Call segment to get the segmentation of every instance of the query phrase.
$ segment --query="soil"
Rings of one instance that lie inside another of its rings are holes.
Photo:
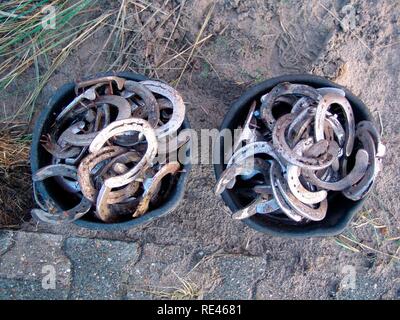
[[[388,151],[382,172],[362,211],[345,235],[355,240],[358,244],[347,241],[355,250],[349,250],[338,244],[344,238],[316,238],[304,240],[295,240],[272,237],[259,233],[232,219],[221,198],[212,194],[215,181],[212,165],[194,165],[183,202],[174,212],[145,226],[128,231],[108,233],[84,230],[72,225],[54,227],[30,221],[22,225],[22,230],[109,239],[137,241],[142,244],[149,244],[199,247],[207,254],[241,254],[263,258],[267,269],[257,280],[250,298],[338,299],[399,299],[400,285],[399,277],[400,263],[392,255],[399,255],[400,216],[398,199],[400,166],[400,89],[398,85],[400,78],[400,2],[396,0],[347,1],[343,0],[328,1],[260,0],[248,1],[235,0],[216,2],[209,22],[201,36],[214,35],[196,50],[177,87],[184,97],[191,126],[196,130],[218,128],[231,103],[250,86],[270,77],[293,73],[310,73],[323,76],[344,86],[361,98],[382,130],[382,136]],[[154,66],[160,61],[166,41],[159,40],[168,36],[178,16],[179,9],[164,28],[158,28],[157,20],[144,26],[139,45],[126,60],[132,71],[143,72],[171,83],[178,79],[185,61],[178,58],[168,65],[169,69],[145,70],[141,66]],[[39,105],[43,106],[55,88],[65,82],[86,76],[85,68],[93,58],[95,52],[101,49],[109,31],[104,29],[68,58],[66,63],[56,72],[40,97]],[[177,29],[171,39],[171,46],[177,49],[194,42],[214,1],[207,0],[189,1],[184,3]],[[354,267],[357,274],[357,289],[347,290],[342,281],[346,266]],[[164,1],[156,0],[151,4],[168,12],[184,1],[170,1],[163,7]],[[151,18],[151,12],[140,13],[141,24],[132,18],[130,29],[138,28]],[[207,282],[199,270],[190,277],[195,282]],[[106,63],[101,60],[92,72],[105,71]]]

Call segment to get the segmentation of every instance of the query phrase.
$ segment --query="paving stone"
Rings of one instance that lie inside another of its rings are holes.
[[[224,255],[210,260],[209,262],[205,264],[204,268],[213,271],[213,276],[214,278],[217,274],[219,278],[216,286],[215,284],[213,289],[204,293],[204,299],[226,299],[230,300],[237,299],[251,299],[254,285],[259,278],[265,274],[266,270],[266,264],[264,258],[260,257],[253,257],[241,255]]]
[[[143,249],[141,260],[135,266],[130,272],[127,296],[128,299],[139,299],[160,298],[166,292],[170,292],[169,288],[178,288],[181,284],[179,277],[183,277],[187,272],[187,268],[192,257],[191,252],[180,246],[168,246],[152,244],[146,244]]]
[[[36,281],[16,279],[0,279],[0,300],[26,300],[42,300],[40,299],[49,300],[56,300],[67,299],[69,290],[65,288],[63,289],[50,290],[43,289],[42,285],[40,281]]]
[[[0,256],[2,255],[10,249],[13,243],[13,241],[12,236],[13,238],[13,232],[9,231],[0,231]]]
[[[17,297],[36,298],[52,296],[57,297],[62,297],[69,290],[71,265],[69,260],[64,254],[62,250],[63,239],[62,236],[49,234],[39,234],[23,232],[8,232],[7,236],[1,235],[2,251],[7,248],[4,253],[0,256],[0,294],[2,299],[7,299],[7,294],[10,298]],[[5,240],[4,239],[11,239],[12,245],[3,245],[10,242]],[[51,277],[54,272],[54,287]],[[50,288],[45,290],[42,286],[43,281],[44,286]]]
[[[69,298],[76,299],[116,299],[125,297],[126,293],[126,282],[129,272],[137,261],[139,256],[137,243],[132,242],[110,241],[79,238],[68,238],[65,242],[65,252],[72,262],[72,270],[73,278]]]

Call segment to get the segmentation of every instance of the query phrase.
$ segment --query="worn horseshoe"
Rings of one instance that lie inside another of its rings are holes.
[[[274,169],[273,175],[277,185],[278,189],[288,205],[298,214],[303,217],[313,221],[319,221],[323,220],[326,215],[328,203],[326,199],[319,203],[318,209],[307,205],[298,200],[291,192],[282,174],[279,170]]]
[[[325,124],[326,114],[331,105],[336,104],[340,106],[346,118],[345,127],[346,138],[345,147],[345,154],[347,157],[351,155],[353,148],[354,144],[355,132],[355,122],[352,108],[350,104],[346,98],[337,94],[329,93],[324,95],[317,106],[314,125],[314,132],[316,141],[323,140],[324,138],[324,128]]]
[[[68,104],[58,115],[56,118],[56,122],[59,122],[84,99],[92,101],[96,99],[97,95],[96,90],[100,85],[96,85],[92,87],[83,92],[82,94],[73,99],[73,101]]]
[[[315,170],[319,170],[327,167],[331,165],[334,160],[334,155],[328,152],[328,153],[320,157],[316,158],[311,158],[300,156],[293,151],[290,147],[286,141],[285,134],[286,130],[295,117],[295,114],[286,114],[279,118],[276,123],[273,130],[273,143],[278,153],[283,159],[292,164],[303,168]]]
[[[71,158],[75,157],[79,155],[81,151],[81,148],[68,146],[62,147],[55,142],[53,138],[50,134],[48,134],[41,137],[41,144],[43,148],[53,156],[60,159],[64,159]]]
[[[131,169],[125,174],[109,178],[105,181],[105,185],[109,188],[116,188],[124,186],[135,180],[135,176],[147,165],[151,164],[157,153],[158,145],[157,139],[155,133],[155,131],[146,120],[141,119],[131,118],[132,119],[127,119],[116,121],[112,123],[101,131],[92,142],[89,148],[90,153],[96,152],[101,149],[106,142],[112,137],[118,135],[131,131],[136,131],[144,134],[147,142],[147,148],[143,157],[136,166]]]
[[[366,196],[371,189],[373,185],[380,168],[379,160],[376,156],[376,149],[375,142],[372,136],[367,129],[363,126],[358,126],[356,133],[357,137],[361,142],[364,148],[367,152],[369,156],[369,163],[368,168],[365,174],[362,179],[348,188],[342,191],[343,195],[352,200],[356,201],[361,199]]]
[[[314,171],[310,170],[303,170],[303,175],[306,180],[318,187],[329,190],[337,191],[341,191],[346,189],[350,187],[355,184],[362,179],[365,174],[368,167],[369,159],[368,153],[363,148],[357,151],[356,157],[356,161],[354,167],[349,174],[340,180],[336,182],[327,182],[322,180],[317,177]]]
[[[102,176],[108,171],[111,169],[115,169],[114,165],[118,164],[122,164],[126,165],[128,163],[135,163],[139,162],[142,157],[142,155],[136,151],[129,151],[116,156],[111,160],[111,161],[102,167],[96,175],[98,177]],[[104,148],[100,149],[103,150]]]
[[[272,113],[273,106],[276,99],[281,96],[288,95],[296,95],[309,97],[318,102],[322,97],[317,90],[309,86],[305,85],[297,84],[293,84],[286,82],[279,84],[272,89],[265,98],[260,108],[261,117],[262,119],[270,130],[274,128],[276,121]]]
[[[129,118],[131,115],[130,105],[128,101],[122,97],[116,96],[103,96],[99,98],[93,103],[97,106],[103,106],[104,104],[113,105],[118,108],[118,113],[116,121]],[[98,134],[98,131],[84,134],[79,134],[74,132],[73,128],[69,128],[62,134],[60,138],[64,142],[70,145],[77,146],[89,146],[93,140]],[[84,127],[84,122],[82,126]]]
[[[240,163],[252,157],[256,154],[266,154],[270,156],[274,159],[280,164],[282,168],[285,168],[278,156],[274,151],[273,147],[267,142],[263,141],[258,141],[256,142],[250,143],[236,151],[228,161],[227,168],[233,165],[233,163]]]
[[[31,211],[33,216],[42,221],[53,224],[58,224],[71,222],[80,218],[88,212],[91,208],[91,202],[83,196],[80,203],[71,209],[62,211],[57,211],[53,213],[49,213],[43,210],[39,209],[34,209]],[[48,178],[58,176],[62,176],[77,180],[77,171],[75,167],[62,164],[56,165],[51,165],[44,167],[36,172],[32,177],[34,182],[38,182]]]
[[[96,202],[96,197],[98,192],[94,186],[91,177],[91,172],[95,166],[104,161],[113,158],[126,152],[126,148],[115,146],[109,146],[103,148],[96,152],[90,154],[82,160],[78,168],[78,179],[83,195],[92,202]]]
[[[169,121],[161,126],[155,129],[155,132],[158,139],[160,139],[163,137],[172,135],[175,132],[180,128],[184,120],[185,116],[185,105],[181,96],[177,91],[169,86],[157,81],[148,80],[140,82],[140,83],[146,86],[149,90],[166,98],[172,102],[173,106],[173,112],[171,117]]]
[[[292,146],[296,145],[303,135],[305,131],[308,127],[312,121],[315,114],[315,108],[309,107],[299,112],[290,125],[288,129],[288,134],[287,132],[288,139],[291,143],[291,147]]]
[[[327,196],[327,191],[323,190],[312,192],[306,189],[301,182],[299,178],[301,173],[301,169],[297,166],[289,164],[287,167],[287,183],[292,194],[298,199],[302,202],[306,204],[315,204],[319,203],[324,200]],[[299,153],[303,153],[306,149],[305,143],[301,140],[294,149],[294,151]]]
[[[380,158],[384,157],[386,153],[386,148],[384,144],[382,143],[380,135],[374,125],[371,121],[360,121],[357,126],[359,128],[368,131],[371,135],[375,142],[376,154],[377,157]]]
[[[244,123],[243,128],[237,140],[235,141],[232,149],[232,153],[234,153],[242,142],[254,142],[256,138],[256,136],[253,129],[250,128],[250,124],[253,118],[256,105],[257,104],[254,100],[250,107],[248,114]]]
[[[102,77],[94,79],[78,82],[75,87],[75,92],[77,95],[79,89],[94,85],[102,85],[107,84],[110,82],[114,82],[117,84],[117,88],[121,91],[124,87],[125,82],[127,81],[126,79],[114,76],[104,76],[106,77]]]
[[[125,81],[125,89],[129,92],[135,93],[137,95],[144,101],[145,110],[149,124],[154,128],[158,125],[160,118],[160,109],[157,101],[152,92],[143,84],[139,82],[131,81]]]
[[[155,193],[155,191],[160,185],[163,178],[169,174],[173,175],[177,173],[181,166],[179,162],[175,161],[168,163],[161,167],[159,171],[152,177],[151,182],[149,186],[145,191],[138,205],[136,210],[133,215],[133,218],[139,217],[143,215],[148,209],[151,200]]]
[[[316,107],[317,103],[318,102],[313,99],[308,97],[303,97],[299,99],[298,99],[296,103],[293,106],[290,112],[297,115],[303,110],[311,107],[312,108]]]
[[[232,214],[232,218],[236,220],[242,220],[250,217],[256,214],[257,212],[257,206],[264,201],[261,197],[259,197],[254,200],[247,206],[244,208],[240,210],[239,210]]]
[[[277,184],[278,176],[282,175],[282,174],[279,167],[278,168],[278,163],[274,161],[272,161],[270,168],[270,178],[273,195],[276,202],[284,214],[293,220],[297,222],[303,221],[303,217],[294,211],[287,203],[281,192],[277,186]]]
[[[327,191],[323,190],[312,192],[306,189],[302,184],[299,178],[301,171],[299,167],[292,165],[288,165],[287,170],[287,182],[290,190],[294,196],[302,202],[306,204],[315,204],[320,202],[324,200],[327,196]]]
[[[341,148],[343,147],[345,143],[346,135],[345,131],[343,127],[335,115],[333,115],[328,112],[327,113],[326,122],[332,129],[339,145]]]
[[[216,195],[220,195],[221,193],[225,191],[226,188],[230,189],[233,188],[233,187],[236,182],[236,177],[245,173],[250,172],[248,171],[254,169],[254,164],[252,161],[248,162],[244,161],[245,162],[237,163],[233,163],[231,166],[226,168],[221,175],[220,179],[218,181],[214,191]]]
[[[72,180],[68,179],[63,176],[59,175],[61,176],[54,176],[53,179],[55,179],[56,183],[64,190],[70,193],[78,193],[81,191],[79,183],[77,180]],[[51,165],[55,165],[62,164],[61,161],[63,160],[52,157],[51,164]],[[69,165],[68,163],[65,164]]]
[[[277,210],[280,207],[273,209],[273,203],[265,200],[261,197],[256,198],[250,205],[236,212],[232,216],[232,218],[240,220],[248,218],[258,213],[270,213]],[[264,177],[264,181],[266,184],[269,179],[269,171],[270,167],[269,163],[262,159],[256,157],[254,165],[254,170],[261,172]]]

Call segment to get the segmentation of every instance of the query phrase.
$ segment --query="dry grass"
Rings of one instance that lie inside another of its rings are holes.
[[[26,214],[32,205],[32,198],[26,195],[31,194],[30,170],[29,165],[30,135],[25,134],[21,129],[21,125],[15,125],[8,131],[3,131],[0,135],[0,223],[0,227],[16,228],[22,223]]]
[[[25,101],[15,110],[10,110],[3,120],[13,122],[18,118],[30,121],[34,113],[36,100],[54,72],[65,60],[74,48],[76,48],[103,26],[102,23],[111,16],[111,12],[102,13],[96,17],[91,17],[84,22],[79,20],[88,15],[89,9],[97,2],[93,0],[44,0],[40,1],[24,0],[3,1],[0,7],[0,89],[5,90],[28,75],[34,74],[33,88],[26,97]],[[45,5],[51,5],[55,7],[55,29],[43,28],[42,22],[47,16],[48,12],[43,10]],[[16,91],[14,85],[12,92]]]
[[[399,253],[400,249],[400,235],[392,235],[388,226],[379,218],[374,216],[370,209],[360,213],[357,218],[352,224],[348,231],[334,238],[336,244],[354,253],[371,252],[384,257],[389,258],[389,261],[400,261],[400,257]]]
[[[188,39],[184,20],[188,21],[189,17],[185,13],[186,0],[175,5],[170,1],[166,0],[159,6],[146,2],[121,0],[120,5],[115,23],[111,25],[111,32],[96,60],[101,56],[106,57],[112,70],[129,70],[142,73],[150,77],[163,78],[167,73],[169,79],[176,75],[175,85],[179,83],[185,71],[189,68],[197,51],[213,34],[204,35],[212,15],[215,4],[211,6],[204,18],[201,28],[196,38],[192,40]]]
[[[203,44],[213,36],[205,34],[215,6],[211,6],[204,18],[196,38],[192,40],[187,35],[185,24],[190,19],[185,12],[185,0],[176,5],[168,0],[159,4],[138,0],[119,0],[110,11],[105,11],[96,6],[96,0],[7,0],[0,3],[0,89],[6,90],[12,87],[10,95],[15,96],[20,89],[25,98],[21,104],[16,102],[17,110],[10,108],[4,110],[3,121],[27,120],[31,121],[35,112],[36,101],[56,70],[65,63],[73,50],[77,49],[97,32],[105,28],[109,33],[107,38],[93,54],[94,56],[84,74],[90,74],[96,67],[99,61],[110,70],[130,70],[158,78],[166,74],[176,74],[176,85],[180,82],[185,71],[190,68],[192,60]],[[56,7],[56,30],[42,29],[43,6],[49,4]],[[25,82],[26,78],[32,79],[22,88],[17,87],[18,80]]]
[[[12,127],[8,132],[2,132],[0,135],[0,170],[3,174],[7,174],[11,170],[16,167],[21,166],[25,166],[29,165],[30,135],[23,133],[24,131],[19,130],[20,125]]]
[[[199,299],[203,296],[203,292],[200,287],[190,280],[185,279],[180,277],[174,272],[173,272],[179,281],[178,287],[155,287],[149,290],[137,290],[143,292],[148,293],[160,299],[181,300],[190,300]]]

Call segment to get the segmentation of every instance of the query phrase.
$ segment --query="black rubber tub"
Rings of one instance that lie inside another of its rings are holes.
[[[90,212],[74,223],[81,227],[90,229],[111,231],[118,230],[126,230],[146,223],[169,213],[177,207],[184,194],[186,184],[191,167],[190,163],[183,165],[183,171],[179,173],[175,186],[171,191],[167,200],[158,207],[149,211],[141,217],[126,221],[117,223],[105,223],[99,220]],[[67,83],[57,90],[41,113],[34,127],[32,141],[30,160],[32,173],[45,166],[50,164],[51,159],[51,155],[45,151],[40,142],[40,137],[48,132],[48,129],[55,119],[56,115],[75,97],[74,89],[75,83]],[[71,208],[71,195],[63,190],[55,183],[53,179],[47,179],[43,181],[35,184],[37,193],[42,200],[52,199],[58,208],[62,210]],[[125,78],[129,80],[142,81],[147,79],[145,76],[129,72],[122,72],[116,73],[108,72],[95,75],[96,77],[114,75]],[[190,129],[190,124],[186,118],[180,129]],[[190,156],[190,149],[187,149],[186,156]]]
[[[328,211],[325,219],[318,222],[311,222],[305,225],[287,224],[277,220],[268,219],[264,216],[258,214],[242,221],[248,226],[260,232],[275,236],[299,238],[330,236],[336,235],[342,233],[362,206],[365,199],[354,201],[348,199],[339,192],[331,193],[328,198]],[[273,87],[282,82],[288,82],[309,85],[316,88],[325,87],[336,87],[344,90],[347,98],[351,104],[353,109],[356,123],[362,120],[372,120],[371,116],[367,108],[362,101],[345,88],[326,79],[312,75],[305,74],[303,75],[286,75],[266,80],[250,88],[237,100],[232,104],[221,125],[220,130],[227,129],[233,130],[243,123],[250,107],[251,102],[270,91]],[[222,193],[223,200],[232,212],[239,210],[249,203],[244,203],[243,198],[228,189]],[[214,164],[214,169],[217,181],[226,166],[220,160],[221,164]],[[221,137],[220,145],[216,144],[219,149],[214,151],[222,160],[224,153],[224,142]]]

